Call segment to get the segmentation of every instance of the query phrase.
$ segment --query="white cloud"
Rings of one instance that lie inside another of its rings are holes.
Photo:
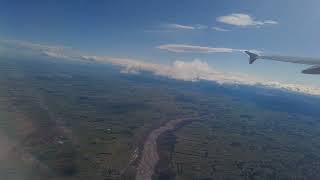
[[[254,18],[247,14],[238,13],[234,13],[232,14],[218,17],[217,20],[219,22],[231,25],[239,26],[243,27],[250,26],[260,26],[269,24],[272,25],[278,24],[278,22],[273,20],[265,20],[263,21],[259,20],[255,20]]]
[[[43,55],[51,57],[67,59],[72,59],[77,58],[79,57],[78,52],[69,47],[65,46],[55,45],[48,45],[18,40],[6,40],[0,39],[0,44],[4,50],[13,50],[17,52],[18,53],[22,53],[29,52],[33,55]]]
[[[247,84],[251,84],[253,81],[247,78],[243,79],[239,75],[223,73],[216,70],[210,67],[206,62],[196,59],[190,62],[187,62],[179,60],[175,61],[170,65],[153,63],[143,62],[138,60],[130,59],[117,58],[97,56],[82,56],[81,58],[84,60],[88,60],[98,62],[102,62],[109,63],[120,66],[124,68],[123,72],[128,73],[132,72],[136,73],[140,71],[146,71],[154,73],[154,74],[180,80],[191,81],[206,80],[210,80],[215,81],[221,83],[234,83],[247,82]]]
[[[165,24],[164,27],[171,29],[175,29],[190,30],[194,30],[195,28],[195,27],[187,25],[175,24]]]
[[[213,30],[218,31],[225,32],[230,31],[230,30],[218,27],[212,27]]]
[[[272,20],[265,20],[264,23],[267,24],[273,24],[275,25],[280,24],[276,21]]]
[[[208,29],[208,26],[206,25],[198,24],[194,26],[196,28],[194,29],[205,30],[203,29]]]
[[[44,55],[50,57],[58,58],[62,58],[66,59],[70,57],[64,54],[66,53],[61,52],[49,51],[45,51],[41,53]]]
[[[1,45],[3,45],[5,47],[19,49],[26,49],[40,51],[60,51],[66,49],[68,48],[64,46],[52,45],[45,45],[36,43],[26,42],[28,41],[12,40],[1,40]]]
[[[164,50],[177,53],[207,53],[205,54],[214,53],[229,53],[237,51],[244,51],[239,49],[223,48],[216,48],[212,47],[198,46],[183,44],[166,44],[164,45],[158,46],[157,48]]]
[[[86,56],[81,58],[88,60],[99,62],[105,62],[109,63],[123,67],[122,73],[131,73],[136,74],[141,71],[145,71],[150,72],[156,75],[162,76],[174,79],[188,81],[196,81],[203,80],[212,81],[221,84],[231,84],[242,85],[261,86],[271,88],[286,90],[287,91],[303,93],[314,95],[320,95],[320,89],[316,87],[302,85],[296,84],[289,84],[281,83],[273,81],[267,81],[260,79],[241,74],[231,73],[227,73],[219,71],[209,66],[206,62],[196,59],[190,62],[182,61],[178,60],[173,62],[174,63],[170,65],[151,63],[143,62],[138,60],[130,59],[113,58],[109,57]]]
[[[189,81],[194,81],[199,80],[203,78],[205,78],[206,74],[209,74],[214,71],[211,69],[207,63],[197,59],[194,60],[190,62],[180,61],[176,61],[170,66],[170,70],[168,74],[163,74],[165,75],[172,78]]]
[[[23,45],[23,48],[29,48],[30,51],[38,51],[37,55],[43,55],[55,58],[69,60],[80,60],[101,63],[109,63],[122,68],[121,73],[136,74],[142,71],[150,72],[156,75],[162,76],[175,79],[189,81],[197,81],[202,80],[213,81],[222,84],[236,84],[268,87],[291,91],[316,95],[320,95],[320,88],[296,84],[288,84],[276,82],[271,82],[241,74],[221,72],[211,67],[204,61],[198,59],[188,62],[179,60],[172,63],[174,64],[167,64],[151,63],[144,61],[125,58],[118,58],[103,56],[89,56],[79,52],[70,52],[70,49],[66,50],[62,48],[64,46],[54,46],[30,43],[19,41],[12,41],[10,42],[12,49],[15,43],[19,46]],[[218,51],[214,49],[200,48],[200,51],[208,52]],[[223,48],[225,53],[234,51],[233,49]],[[0,40],[0,46],[4,44],[4,42]],[[59,51],[54,47],[58,47]]]
[[[146,30],[146,32],[173,32],[181,30],[188,31],[203,30],[208,29],[208,26],[200,24],[193,25],[189,25],[173,23],[169,23],[167,24],[163,24],[156,28],[157,29]]]

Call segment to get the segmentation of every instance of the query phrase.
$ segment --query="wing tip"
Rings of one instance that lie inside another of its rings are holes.
[[[243,51],[249,56],[249,64],[252,64],[260,57],[256,54],[251,52],[246,50],[247,51]]]

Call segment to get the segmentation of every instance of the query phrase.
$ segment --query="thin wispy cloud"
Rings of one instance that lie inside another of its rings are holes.
[[[216,19],[218,22],[230,25],[239,26],[241,27],[256,26],[256,27],[266,25],[273,25],[280,24],[276,21],[272,20],[257,20],[249,15],[248,14],[238,13],[235,13],[231,14],[224,16],[217,17]]]
[[[15,48],[25,48],[33,50],[50,51],[60,51],[66,49],[70,48],[69,47],[57,45],[46,45],[35,43],[25,41],[17,40],[13,40],[1,39],[1,45],[3,45],[5,47],[9,47],[11,46]]]
[[[193,26],[188,25],[176,24],[164,24],[163,27],[167,29],[183,30],[194,30],[197,29]]]
[[[171,23],[165,23],[167,24],[162,24],[157,27],[153,29],[146,30],[146,32],[170,32],[185,31],[189,31],[204,30],[208,29],[208,26],[206,25],[201,24],[189,25],[185,24]]]
[[[55,45],[42,44],[25,41],[19,40],[14,40],[0,39],[0,45],[2,50],[7,52],[10,51],[17,55],[25,53],[25,54],[34,55],[42,55],[46,56],[51,57],[66,59],[71,59],[77,57],[78,57],[79,52],[78,52],[70,47],[67,46]]]
[[[230,30],[219,27],[212,27],[213,30],[218,31],[225,32],[230,31]]]
[[[172,23],[168,23],[170,24],[165,24],[162,26],[166,29],[179,30],[201,30],[208,29],[208,26],[206,25],[200,24],[190,25],[180,24]]]
[[[203,30],[208,29],[208,26],[206,25],[200,24],[198,24],[194,26],[195,28],[199,30]]]
[[[214,53],[229,53],[243,51],[245,50],[237,49],[227,48],[215,47],[211,47],[199,46],[184,44],[164,44],[166,45],[161,45],[156,48],[160,49],[165,50],[172,52],[179,53],[203,53],[207,54]]]
[[[215,69],[208,65],[208,63],[199,59],[195,59],[192,61],[183,61],[179,60],[175,61],[171,64],[152,63],[142,60],[126,58],[119,58],[104,56],[97,56],[89,55],[76,51],[71,53],[69,48],[65,49],[60,46],[56,46],[37,44],[21,41],[8,41],[4,42],[0,40],[0,47],[7,43],[11,44],[10,48],[17,51],[20,48],[15,48],[15,46],[19,47],[23,46],[24,49],[35,52],[34,54],[53,58],[59,60],[79,60],[100,63],[106,63],[121,67],[122,68],[121,73],[136,74],[142,71],[150,72],[156,75],[179,80],[190,81],[195,81],[204,80],[211,81],[222,84],[235,84],[257,86],[262,86],[270,88],[274,88],[296,92],[311,94],[316,95],[320,95],[320,89],[316,87],[294,84],[288,84],[264,80],[241,74],[223,72]],[[220,48],[203,48],[202,46],[200,52],[211,52],[216,51],[221,52],[228,52],[239,51],[238,49]],[[193,45],[191,49],[195,49]]]

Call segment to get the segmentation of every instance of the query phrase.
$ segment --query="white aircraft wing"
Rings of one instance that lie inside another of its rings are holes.
[[[307,74],[320,74],[320,59],[314,58],[293,57],[287,56],[261,56],[257,54],[247,51],[244,52],[249,56],[249,63],[252,64],[258,59],[262,59],[280,61],[285,62],[302,64],[313,65],[315,65],[307,69],[302,71],[302,73]]]

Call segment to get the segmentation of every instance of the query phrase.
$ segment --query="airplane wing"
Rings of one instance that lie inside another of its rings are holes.
[[[313,66],[309,68],[302,71],[302,73],[307,74],[320,74],[320,65],[317,65]]]
[[[320,59],[314,58],[293,57],[287,56],[261,56],[257,54],[247,51],[244,52],[249,56],[249,63],[252,64],[258,59],[272,60],[285,62],[302,64],[313,65],[315,65],[307,69],[302,71],[302,73],[307,74],[320,74]]]
[[[255,63],[253,62],[260,58],[259,55],[253,53],[248,51],[245,51],[245,52],[249,57],[249,62],[250,64]]]

